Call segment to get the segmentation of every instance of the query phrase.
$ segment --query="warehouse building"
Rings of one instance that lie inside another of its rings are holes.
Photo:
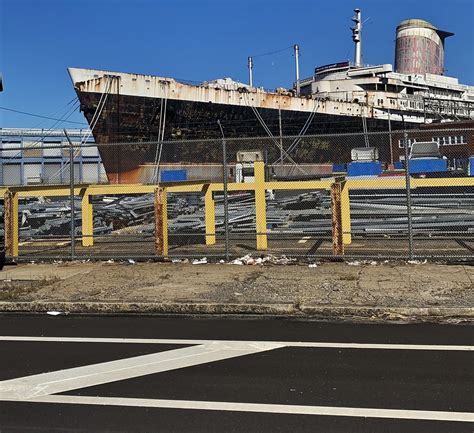
[[[54,184],[67,184],[70,180],[70,159],[69,142],[63,130],[6,128],[0,128],[1,143],[0,158],[0,185]],[[74,178],[76,183],[95,183],[106,182],[107,178],[97,148],[94,144],[94,140],[89,129],[66,129],[67,134],[75,146],[74,153]]]

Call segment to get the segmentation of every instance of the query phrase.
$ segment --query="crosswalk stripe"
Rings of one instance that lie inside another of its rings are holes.
[[[0,336],[0,341],[47,342],[95,343],[111,343],[134,344],[170,344],[201,345],[213,343],[224,343],[238,345],[243,343],[247,344],[276,344],[280,346],[291,347],[324,348],[358,349],[401,350],[419,350],[442,351],[474,351],[474,346],[470,345],[430,344],[403,344],[381,343],[358,343],[336,342],[319,342],[277,341],[261,340],[257,341],[235,340],[213,340],[191,339],[166,339],[144,338],[118,338],[96,337],[49,337],[27,336]]]
[[[70,404],[101,405],[177,409],[187,409],[221,411],[251,412],[308,415],[377,418],[404,419],[461,422],[474,422],[474,413],[464,412],[429,411],[415,410],[345,407],[315,406],[271,404],[232,402],[174,400],[111,397],[95,397],[60,395],[48,395],[34,398],[31,402]]]

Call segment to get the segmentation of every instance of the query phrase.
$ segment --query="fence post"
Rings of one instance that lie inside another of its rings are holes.
[[[168,257],[168,232],[167,209],[167,193],[166,188],[159,187],[155,189],[154,197],[155,219],[155,251],[156,255],[161,256]]]
[[[217,120],[217,123],[220,129],[222,136],[222,144],[223,166],[223,183],[224,205],[224,221],[225,253],[225,257],[226,261],[229,261],[230,254],[229,233],[229,223],[228,200],[228,183],[227,178],[228,174],[227,165],[227,146],[223,129],[220,120]]]
[[[333,256],[339,256],[344,254],[343,230],[342,201],[342,182],[335,182],[331,184],[331,204],[332,226],[332,232]]]
[[[208,184],[205,194],[205,245],[213,245],[216,243],[215,218],[215,203],[213,197],[213,191]]]
[[[408,134],[406,130],[404,130],[404,144],[405,166],[406,195],[407,208],[408,228],[409,254],[409,259],[412,260],[414,256],[413,237],[412,205],[411,194],[411,182],[409,166]]]
[[[71,220],[70,229],[71,251],[71,260],[74,260],[75,256],[75,196],[74,185],[75,187],[74,170],[74,148],[66,129],[62,129],[69,143],[69,154],[70,176],[70,180],[69,184],[70,190],[70,196]]]
[[[342,221],[343,245],[350,245],[352,241],[351,232],[351,219],[350,208],[349,187],[347,181],[343,181],[341,186],[342,190],[341,191],[341,217]]]
[[[18,203],[18,192],[15,192],[7,190],[4,195],[4,226],[5,248],[6,254],[12,257],[18,257],[19,253],[19,234],[18,211],[19,208]]]
[[[82,204],[81,208],[82,218],[82,246],[85,247],[93,246],[94,239],[93,238],[93,211],[92,198],[86,190],[82,197]]]
[[[254,161],[255,191],[255,198],[256,220],[256,246],[257,250],[267,250],[267,241],[266,206],[266,199],[265,176],[265,166],[263,161]]]

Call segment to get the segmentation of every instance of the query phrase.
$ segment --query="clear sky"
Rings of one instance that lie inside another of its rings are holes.
[[[3,75],[4,92],[0,93],[0,106],[52,117],[61,117],[75,94],[66,69],[70,66],[142,73],[199,81],[227,77],[246,82],[248,78],[247,57],[281,49],[299,43],[301,52],[300,63],[302,78],[310,76],[315,66],[354,58],[350,28],[354,8],[359,6],[366,21],[363,31],[364,62],[370,64],[393,63],[395,28],[402,19],[423,18],[441,29],[456,33],[446,41],[446,74],[459,78],[462,83],[474,85],[474,0],[155,0],[0,0],[0,71]],[[294,79],[294,62],[291,49],[270,56],[254,57],[254,84],[268,88],[289,87]],[[0,127],[50,127],[55,122],[0,110]],[[68,120],[84,122],[84,116],[78,110]],[[71,123],[56,126],[81,127]]]

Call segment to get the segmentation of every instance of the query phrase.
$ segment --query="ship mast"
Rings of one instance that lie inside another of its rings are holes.
[[[249,56],[248,59],[249,78],[249,86],[252,87],[253,87],[253,60],[251,56]]]
[[[296,95],[299,96],[300,94],[300,84],[299,65],[299,47],[296,43],[293,47],[294,51],[295,63],[296,85]]]
[[[363,65],[362,62],[362,29],[361,12],[359,8],[354,9],[355,15],[351,20],[356,24],[351,28],[352,32],[352,38],[355,45],[354,64],[356,67],[360,67]]]

